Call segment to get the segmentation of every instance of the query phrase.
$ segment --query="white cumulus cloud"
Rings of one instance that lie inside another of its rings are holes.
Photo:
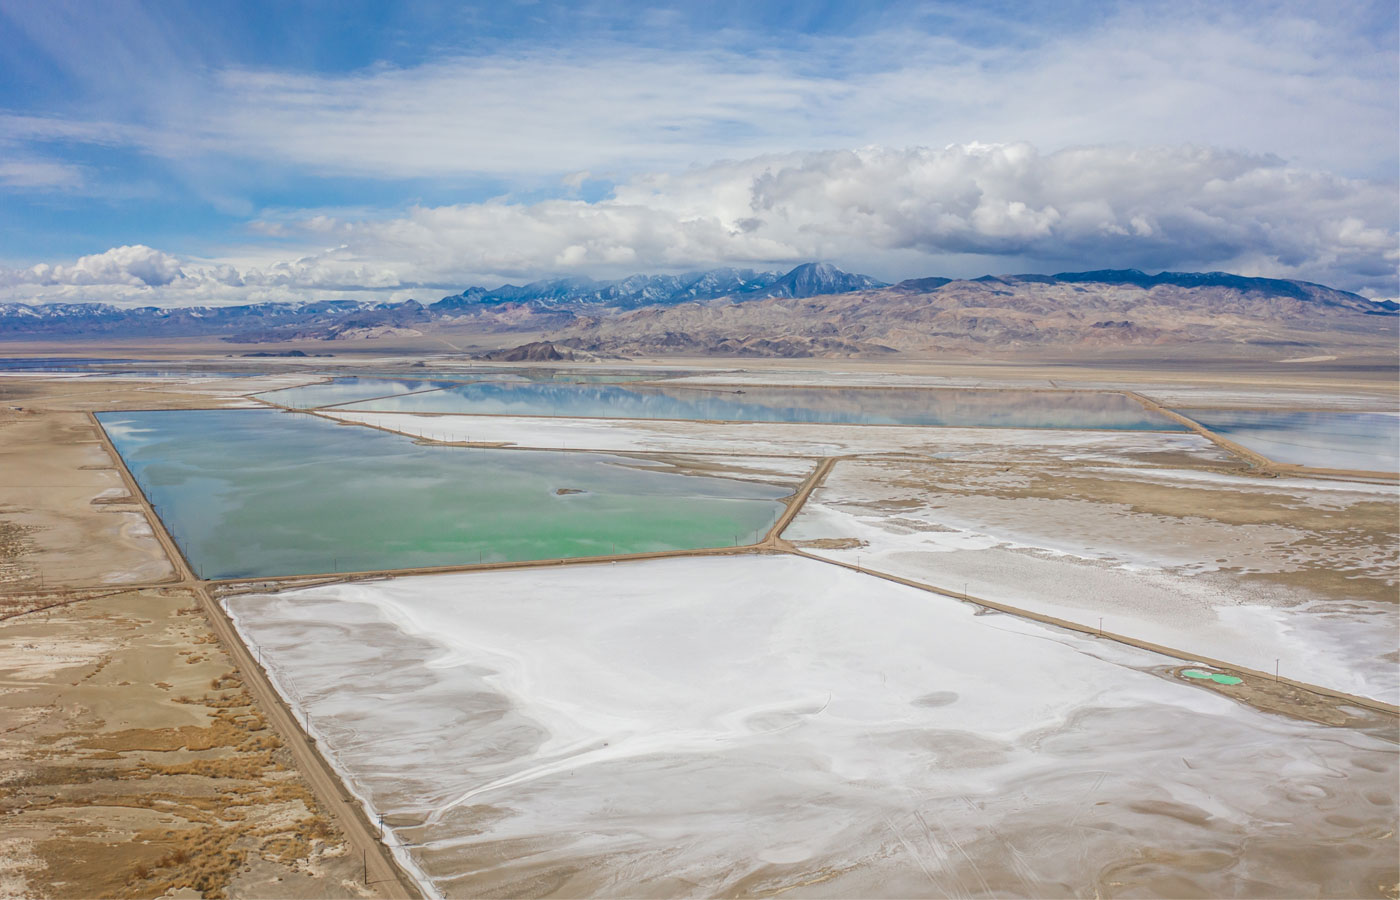
[[[438,291],[560,274],[606,276],[727,264],[780,267],[823,258],[885,278],[1110,267],[1223,271],[1305,279],[1390,296],[1396,293],[1398,197],[1385,185],[1295,167],[1276,158],[1202,147],[1085,146],[1044,153],[1026,143],[848,150],[767,155],[633,177],[600,201],[554,199],[531,203],[496,201],[410,209],[398,217],[365,219],[324,215],[277,223],[278,240],[333,246],[256,260],[183,261],[149,247],[121,247],[65,265],[43,265],[0,273],[8,299],[93,299],[177,303],[332,296],[350,291],[390,297],[417,290],[428,300]]]
[[[69,265],[41,263],[26,269],[3,270],[0,274],[0,283],[13,285],[66,286],[126,286],[165,287],[183,276],[179,261],[175,256],[143,245],[130,245],[110,249],[104,253],[84,256]]]
[[[317,232],[338,239],[344,259],[391,261],[420,280],[440,283],[468,273],[522,278],[554,271],[616,271],[730,263],[787,263],[816,258],[875,261],[894,253],[936,272],[940,259],[972,256],[993,272],[1013,260],[1048,265],[1132,265],[1145,268],[1247,268],[1260,274],[1308,277],[1356,288],[1392,276],[1396,262],[1396,194],[1386,186],[1299,169],[1274,158],[1202,148],[1081,147],[1043,155],[1027,144],[896,149],[882,148],[763,156],[671,173],[637,176],[599,203],[559,200],[531,204],[487,203],[416,209],[389,221],[316,221]]]

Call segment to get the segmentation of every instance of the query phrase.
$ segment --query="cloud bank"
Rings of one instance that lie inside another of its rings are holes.
[[[440,289],[569,273],[608,275],[729,263],[777,267],[819,257],[882,277],[1118,267],[1232,270],[1309,279],[1394,296],[1400,117],[1393,1],[1342,0],[1325,8],[1292,0],[1054,4],[818,4],[772,17],[694,5],[614,4],[577,16],[577,4],[497,5],[512,25],[489,36],[472,23],[408,11],[417,35],[358,30],[353,52],[332,66],[319,57],[338,41],[294,5],[279,8],[307,32],[284,47],[260,38],[270,21],[232,14],[250,47],[207,27],[220,13],[204,4],[124,4],[111,8],[0,2],[13,43],[0,68],[0,195],[6,207],[0,297],[207,304],[338,295],[429,298]],[[139,261],[150,245],[176,261]]]
[[[0,270],[0,297],[44,301],[82,299],[175,305],[359,295],[429,299],[464,286],[561,274],[604,276],[728,265],[781,267],[823,258],[885,278],[927,274],[959,275],[1084,267],[1209,270],[1305,279],[1382,296],[1395,296],[1400,202],[1391,186],[1294,167],[1277,158],[1203,147],[1083,146],[1043,154],[1027,143],[953,145],[941,149],[870,147],[850,150],[763,155],[683,170],[637,174],[600,201],[553,199],[530,203],[500,201],[413,208],[390,220],[317,217],[265,224],[288,249],[283,258],[187,260],[145,246],[123,246],[73,262]]]
[[[100,105],[109,116],[60,110],[0,116],[0,131],[35,148],[66,143],[129,147],[166,160],[242,160],[314,177],[447,178],[489,175],[523,180],[589,168],[619,176],[703,160],[823,147],[942,145],[955,141],[1028,142],[1047,149],[1122,141],[1139,145],[1193,143],[1277,153],[1308,167],[1366,177],[1391,177],[1397,162],[1396,51],[1368,28],[1362,4],[1343,4],[1324,14],[1301,5],[1171,4],[1122,6],[1085,27],[1056,32],[974,9],[995,44],[908,27],[848,36],[696,35],[682,46],[654,46],[593,36],[543,48],[531,42],[502,44],[481,52],[432,55],[411,66],[382,65],[336,73],[195,64],[172,72],[171,47],[150,48],[161,63],[122,59],[124,76],[139,85]],[[98,95],[111,80],[105,40],[83,53],[55,50]],[[31,37],[52,42],[52,27],[43,19],[28,23]]]

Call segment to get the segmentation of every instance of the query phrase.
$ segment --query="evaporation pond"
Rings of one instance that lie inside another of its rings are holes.
[[[98,417],[124,461],[197,572],[210,579],[457,565],[727,546],[760,539],[781,512],[788,487],[682,473],[670,466],[603,454],[519,451],[420,445],[409,438],[364,427],[348,427],[314,416],[274,410],[170,410],[101,413]]]
[[[273,391],[252,395],[256,398],[285,407],[299,409],[311,409],[390,395],[437,389],[447,386],[447,382],[401,378],[385,378],[352,376],[336,378],[330,381]]]
[[[1182,413],[1210,429],[1276,462],[1314,467],[1382,472],[1400,472],[1400,414],[1305,411],[1182,409]]]
[[[419,372],[408,373],[408,377],[415,377],[454,382],[475,382],[479,381],[565,383],[619,383],[661,380],[695,373],[687,372],[669,372],[645,373],[633,372],[560,370],[539,368],[436,370],[425,368]],[[395,373],[396,377],[406,377],[401,374]]]
[[[663,377],[638,374],[580,374],[542,370],[521,369],[510,371],[426,371],[417,375],[398,374],[390,376],[355,375],[338,377],[326,382],[255,394],[256,398],[284,407],[298,409],[312,409],[413,393],[445,389],[464,382],[491,382],[546,383],[556,382],[599,383],[623,382]]]
[[[452,385],[436,390],[347,404],[340,409],[390,412],[516,415],[658,419],[940,426],[990,426],[1032,428],[1084,428],[1129,430],[1183,430],[1180,425],[1148,410],[1131,398],[1118,393],[923,389],[853,389],[760,387],[746,389],[625,385],[471,383]]]

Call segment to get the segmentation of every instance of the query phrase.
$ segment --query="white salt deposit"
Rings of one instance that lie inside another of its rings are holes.
[[[1392,657],[1400,615],[1394,605],[1357,602],[1338,604],[1281,583],[1247,583],[1230,573],[1287,573],[1317,560],[1318,544],[1296,528],[1263,521],[1243,527],[1207,517],[1152,516],[1126,505],[1070,499],[1010,498],[904,483],[901,464],[888,461],[841,461],[782,535],[795,542],[846,540],[859,544],[850,547],[808,546],[812,554],[1079,623],[1138,638],[1263,671],[1279,670],[1300,680],[1393,703],[1400,701],[1400,671]],[[1211,473],[1106,468],[1077,471],[1113,478],[1189,484],[1327,498],[1326,508],[1341,508],[1355,501],[1395,498],[1395,487],[1303,479],[1249,479]],[[1397,577],[1396,548],[1362,543],[1332,547],[1324,563],[1382,579]]]
[[[502,443],[517,447],[675,453],[730,453],[738,455],[831,456],[852,454],[910,453],[947,458],[974,458],[991,461],[1013,458],[1022,461],[1039,458],[1130,463],[1137,457],[1160,453],[1185,453],[1203,462],[1226,461],[1233,458],[1206,439],[1193,433],[1092,431],[1035,429],[838,425],[823,424],[726,423],[506,416],[432,415],[324,410],[320,415],[442,441]]]
[[[224,603],[289,700],[308,717],[323,749],[374,811],[386,814],[397,847],[442,895],[701,896],[789,892],[797,896],[1192,894],[1349,894],[1394,877],[1395,748],[1366,734],[1269,716],[1168,675],[1166,658],[1002,615],[977,616],[973,607],[810,560],[749,556],[406,578],[228,598]],[[1301,834],[1328,854],[1294,854]]]

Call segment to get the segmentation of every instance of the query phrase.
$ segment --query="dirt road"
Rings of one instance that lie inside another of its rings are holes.
[[[420,898],[422,894],[417,885],[399,866],[388,849],[377,837],[377,827],[372,826],[360,804],[345,794],[339,777],[320,754],[311,738],[300,726],[291,710],[282,699],[237,633],[232,623],[213,595],[209,585],[198,579],[151,507],[120,456],[93,417],[102,441],[133,497],[138,498],[157,536],[180,577],[180,584],[194,591],[215,634],[234,662],[246,686],[273,727],[294,756],[298,770],[313,791],[323,810],[331,817],[355,852],[364,860],[366,881],[380,896],[388,898]]]

